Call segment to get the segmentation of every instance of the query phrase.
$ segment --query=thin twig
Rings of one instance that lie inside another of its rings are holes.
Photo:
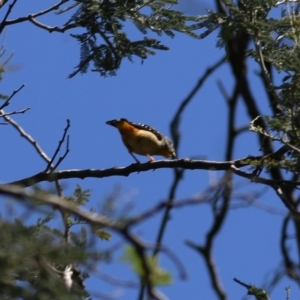
[[[174,144],[175,149],[178,151],[178,147],[180,134],[179,134],[178,130],[181,116],[182,116],[184,110],[199,90],[203,85],[208,77],[218,68],[225,62],[226,58],[222,57],[219,61],[216,62],[213,66],[209,67],[199,79],[195,86],[194,87],[187,96],[181,103],[178,108],[175,114],[171,123],[171,133]]]
[[[10,0],[2,0],[0,6],[1,8],[5,6],[4,5]]]
[[[70,127],[70,121],[71,120],[67,119],[67,125],[65,129],[64,130],[63,135],[60,141],[59,142],[57,147],[54,153],[54,154],[48,164],[44,172],[46,173],[50,168],[52,172],[54,170],[55,170],[61,162],[66,156],[69,151],[69,135],[67,138],[67,148],[66,152],[63,157],[60,158],[57,164],[53,167],[52,168],[52,163],[53,163],[56,157],[59,152],[61,147],[64,142],[68,131]]]
[[[51,11],[56,10],[63,4],[69,1],[70,0],[63,0],[59,1],[56,5],[55,3],[53,6],[39,12],[34,14],[32,14],[32,17],[36,18],[36,17],[47,14],[48,13]]]
[[[182,115],[184,111],[187,106],[191,101],[202,86],[208,77],[220,66],[224,63],[225,59],[224,57],[221,59],[211,67],[207,68],[205,72],[199,79],[197,83],[185,99],[181,103],[178,108],[174,116],[170,126],[172,138],[173,140],[176,153],[178,153],[179,147],[180,135],[179,131],[180,121]],[[176,190],[180,181],[183,177],[183,169],[176,168],[174,171],[174,179],[170,190],[168,199],[170,204],[166,209],[163,216],[161,223],[156,241],[158,248],[161,243],[166,228],[167,222],[170,219],[169,216],[171,209],[173,200],[175,199]],[[158,254],[158,249],[154,250],[154,255]]]
[[[7,11],[1,23],[0,24],[0,34],[1,34],[5,26],[5,23],[8,17],[17,1],[18,0],[13,0],[13,1],[9,6]]]
[[[20,133],[21,137],[25,138],[35,149],[37,152],[41,157],[44,160],[48,163],[50,160],[50,159],[42,149],[38,143],[37,142],[37,141],[32,138],[19,124],[8,116],[7,115],[2,117],[10,124]]]
[[[290,293],[291,287],[289,286],[287,287],[286,288],[287,295],[286,300],[290,300]]]
[[[70,0],[61,0],[61,1],[46,9],[36,13],[28,15],[29,16],[21,17],[11,20],[5,20],[3,27],[4,26],[19,23],[30,20],[31,18],[35,18],[46,14],[54,10],[56,10],[63,4],[69,1]]]
[[[250,285],[249,285],[243,282],[236,278],[233,278],[233,280],[243,286],[248,289],[252,286]]]
[[[208,77],[226,60],[223,58],[216,63],[211,67],[207,68],[205,72],[199,79],[197,83],[192,90],[188,95],[181,103],[178,108],[174,116],[170,126],[172,138],[173,140],[176,153],[178,153],[180,137],[179,129],[181,117],[184,111],[187,106],[191,101],[202,86]],[[170,190],[168,199],[170,204],[166,209],[162,219],[161,223],[156,242],[159,248],[159,246],[163,238],[164,233],[166,228],[167,222],[170,219],[169,216],[171,209],[173,200],[175,199],[176,190],[180,181],[183,177],[183,169],[176,168],[174,171],[174,179]],[[156,256],[158,249],[154,253]]]
[[[2,111],[0,110],[0,114],[2,112],[2,117],[18,131],[21,135],[23,137],[28,140],[31,145],[35,148],[37,152],[42,158],[43,159],[49,164],[51,160],[50,159],[46,154],[35,140],[27,133],[25,131],[19,124]],[[62,188],[57,178],[55,181],[55,183],[56,188],[58,196],[62,196]],[[56,167],[58,166],[60,162],[64,159],[67,154],[67,152],[66,152],[64,156],[60,158],[59,162]],[[67,143],[67,150],[69,149],[69,143]],[[53,167],[51,164],[49,166]]]
[[[68,30],[72,28],[75,28],[76,26],[75,24],[71,24],[60,27],[58,26],[50,26],[42,23],[36,20],[35,18],[31,17],[27,20],[29,21],[38,27],[46,30],[50,32],[50,33],[55,32],[59,32],[63,33]]]
[[[174,264],[177,268],[178,269],[181,280],[183,280],[187,279],[187,274],[185,268],[185,267],[180,260],[171,249],[162,245],[161,245],[159,250],[164,253]],[[152,245],[154,246],[151,248],[155,249],[156,247],[156,245]],[[149,248],[149,246],[146,247]]]
[[[25,86],[25,84],[22,84],[22,86],[16,90],[14,91],[13,92],[9,98],[0,106],[0,111],[4,108],[9,105],[9,101]]]
[[[129,241],[134,247],[136,251],[136,254],[139,256],[141,265],[143,272],[143,277],[140,279],[143,281],[147,291],[150,298],[151,299],[162,300],[164,299],[156,290],[151,279],[152,272],[148,261],[146,257],[145,249],[146,251],[146,249],[143,243],[135,236],[129,234],[127,227],[126,227],[122,229],[121,233],[125,239]]]
[[[0,118],[6,116],[18,114],[23,114],[31,108],[25,108],[25,109],[17,111],[15,111],[7,113],[1,114],[3,111],[0,110]]]
[[[58,160],[58,161],[54,167],[54,169],[57,169],[60,164],[65,158],[70,151],[69,146],[69,140],[70,136],[68,134],[67,139],[66,146],[66,150],[63,156],[61,156]]]
[[[223,225],[229,210],[229,202],[231,198],[232,188],[232,172],[228,171],[225,175],[219,184],[218,188],[215,189],[214,196],[212,199],[213,222],[209,229],[205,235],[205,240],[204,245],[196,245],[196,243],[189,241],[185,242],[188,246],[197,251],[203,256],[208,272],[210,276],[211,284],[219,299],[223,300],[227,299],[226,294],[222,286],[213,257],[212,253],[214,242],[217,236]],[[218,201],[218,207],[216,204]]]

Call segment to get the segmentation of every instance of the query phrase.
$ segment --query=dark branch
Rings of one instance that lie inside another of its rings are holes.
[[[46,173],[50,168],[52,172],[54,170],[55,170],[62,161],[65,158],[69,151],[69,135],[67,138],[67,145],[65,154],[61,157],[59,159],[56,165],[52,168],[52,164],[60,150],[61,147],[64,142],[68,131],[70,127],[70,121],[71,120],[67,119],[67,125],[65,129],[62,137],[58,144],[58,145],[55,152],[53,156],[49,162],[44,172]]]
[[[27,108],[17,111],[15,111],[7,113],[3,112],[3,113],[2,115],[0,110],[0,117],[4,117],[12,115],[21,114],[23,114],[29,110],[31,108]],[[7,122],[6,124],[8,124]]]
[[[46,9],[39,12],[33,14],[29,14],[28,16],[21,17],[11,20],[7,20],[8,14],[9,16],[10,11],[7,12],[7,15],[3,20],[0,26],[0,33],[6,27],[4,26],[20,23],[27,21],[31,22],[37,26],[50,32],[56,31],[59,32],[64,32],[69,29],[72,28],[77,27],[73,25],[68,25],[61,27],[56,26],[52,27],[49,26],[41,23],[36,20],[37,17],[47,14],[52,11],[56,10],[60,8],[60,6],[69,1],[70,0],[61,0],[56,4]],[[14,0],[13,6],[15,4],[16,0]]]
[[[57,26],[50,26],[42,23],[36,20],[35,18],[31,17],[27,20],[29,21],[38,27],[45,30],[49,31],[49,33],[55,32],[59,32],[63,33],[68,30],[77,26],[75,25],[66,25],[61,27]]]
[[[139,172],[145,172],[150,170],[154,170],[164,168],[180,168],[194,170],[217,170],[215,171],[224,170],[230,170],[232,165],[239,167],[246,166],[250,163],[244,163],[245,159],[241,160],[224,162],[193,160],[187,159],[179,159],[177,160],[166,160],[156,161],[152,163],[146,162],[148,163],[138,164],[134,163],[126,167],[115,167],[107,169],[97,169],[75,170],[66,170],[48,173],[41,172],[29,177],[9,183],[10,184],[20,185],[24,187],[28,187],[40,182],[47,181],[51,182],[57,180],[65,179],[76,178],[84,179],[88,177],[93,178],[101,178],[113,176],[128,176],[132,173]]]
[[[5,23],[8,17],[17,1],[18,0],[13,0],[13,1],[9,6],[7,11],[0,25],[0,34],[1,34],[5,26]]]
[[[25,84],[22,84],[22,86],[16,90],[14,91],[13,92],[9,98],[0,106],[0,111],[4,108],[9,105],[9,101],[25,86]]]
[[[246,158],[233,161],[218,162],[214,161],[192,160],[188,159],[166,160],[157,161],[150,163],[149,162],[141,164],[132,164],[126,167],[115,167],[108,169],[96,169],[74,170],[65,170],[49,173],[41,172],[29,177],[9,183],[10,184],[19,185],[24,187],[28,187],[44,181],[51,182],[57,180],[75,178],[85,179],[86,178],[101,178],[115,176],[128,176],[132,173],[138,172],[145,172],[151,170],[166,168],[181,168],[191,170],[199,170],[224,171],[231,170],[236,174],[245,178],[249,179],[254,182],[272,186],[275,184],[294,187],[300,185],[300,182],[294,182],[282,180],[273,180],[265,178],[253,176],[253,173],[247,173],[237,168],[251,165],[251,159],[261,159],[261,157],[248,157]]]
[[[182,115],[185,109],[205,82],[208,77],[225,61],[225,57],[220,60],[211,67],[209,67],[199,79],[197,83],[192,90],[188,95],[180,104],[174,116],[170,126],[171,134],[175,149],[177,154],[179,153],[179,147],[180,137],[179,128]],[[157,254],[159,250],[159,245],[161,244],[166,227],[167,223],[170,218],[169,217],[172,205],[175,198],[176,190],[179,185],[179,183],[183,177],[184,169],[174,168],[174,177],[173,182],[171,186],[168,198],[169,200],[169,206],[166,207],[161,223],[156,241],[157,247],[154,251],[154,255],[158,255]]]
[[[179,123],[180,123],[180,119],[184,111],[184,110],[191,101],[196,94],[203,85],[208,77],[219,67],[225,62],[225,58],[221,58],[220,60],[216,62],[213,66],[209,67],[205,72],[199,79],[197,83],[187,96],[181,103],[177,110],[173,119],[171,123],[171,133],[174,146],[177,152],[178,152],[179,139],[180,135],[178,131]]]

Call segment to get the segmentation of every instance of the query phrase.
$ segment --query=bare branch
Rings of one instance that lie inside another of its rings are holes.
[[[179,272],[179,275],[182,280],[184,280],[187,278],[187,274],[185,268],[185,267],[177,256],[169,248],[162,245],[160,247],[160,251],[164,253],[174,264],[177,268]],[[156,245],[154,245],[154,248],[156,248]]]
[[[42,23],[36,20],[35,18],[31,17],[27,20],[29,21],[38,27],[46,30],[50,32],[51,33],[55,31],[56,32],[60,32],[62,33],[72,28],[74,28],[77,26],[75,25],[66,25],[61,27],[57,26],[50,26]]]
[[[4,120],[13,126],[21,135],[21,137],[25,138],[35,149],[37,152],[41,157],[44,160],[48,163],[50,160],[50,159],[42,149],[38,143],[15,121],[8,116],[6,115],[3,116]]]
[[[8,17],[17,1],[18,0],[13,0],[13,1],[9,6],[7,11],[1,23],[0,24],[0,34],[1,34],[5,26],[5,23]],[[0,109],[1,111],[1,107]]]
[[[0,2],[0,6],[1,8],[5,6],[5,4],[10,0],[1,0]]]
[[[74,170],[65,170],[48,173],[41,172],[29,177],[9,183],[10,184],[20,185],[24,187],[28,187],[40,182],[46,181],[49,182],[62,179],[78,178],[82,179],[87,178],[101,178],[115,176],[128,176],[133,173],[138,172],[138,173],[153,170],[165,168],[180,168],[192,170],[208,170],[221,171],[231,170],[236,174],[240,176],[251,180],[257,183],[262,183],[267,185],[278,184],[293,187],[299,186],[300,182],[295,182],[287,180],[274,180],[258,177],[256,177],[251,173],[244,172],[237,168],[241,167],[251,165],[251,160],[260,159],[263,157],[248,157],[233,161],[226,161],[222,162],[198,160],[181,159],[175,160],[163,160],[150,163],[138,164],[134,163],[126,167],[115,167],[107,169],[96,169]]]
[[[285,185],[289,181],[278,180],[274,180],[263,178],[257,176],[253,176],[253,174],[252,173],[248,173],[240,170],[234,166],[232,166],[232,171],[233,169],[234,173],[245,178],[247,178],[256,183],[259,183],[267,185],[273,188],[286,207],[293,213],[297,215],[299,215],[300,214],[295,207],[289,200],[284,193],[281,187]],[[294,187],[299,185],[297,183]]]
[[[222,162],[181,159],[177,160],[165,160],[157,161],[150,163],[138,164],[134,163],[126,167],[115,167],[107,169],[103,169],[69,170],[59,171],[48,173],[41,172],[27,178],[12,182],[10,184],[20,185],[26,187],[31,186],[34,184],[44,181],[51,181],[63,179],[78,178],[83,179],[88,177],[93,178],[101,178],[113,176],[128,176],[132,173],[139,172],[145,172],[150,170],[154,170],[164,168],[181,168],[195,170],[195,169],[214,170],[230,170],[232,165],[238,166],[245,166],[249,165],[249,161],[245,163],[246,159],[236,161]]]
[[[214,261],[210,254],[211,253],[205,253],[204,249],[201,247],[190,241],[186,241],[186,245],[190,247],[203,255],[205,259],[204,260],[206,264],[214,289],[218,295],[219,299],[223,300],[227,299],[226,296],[225,292],[219,280],[217,269]]]
[[[177,155],[179,152],[180,132],[179,134],[180,119],[185,109],[205,82],[208,77],[220,66],[225,62],[225,58],[223,58],[220,60],[211,67],[209,67],[199,79],[196,85],[184,100],[180,104],[171,122],[170,127],[172,138]],[[156,240],[156,247],[153,252],[154,257],[159,253],[160,248],[166,228],[167,224],[170,219],[170,215],[176,192],[180,182],[183,177],[184,169],[174,168],[174,178],[170,190],[168,197],[168,204],[165,209],[159,229],[158,234]],[[143,291],[144,289],[142,285],[139,295],[139,299],[143,299]]]
[[[68,131],[70,127],[70,121],[71,120],[67,119],[67,125],[65,129],[62,137],[58,144],[58,145],[53,156],[49,162],[44,172],[46,173],[50,168],[52,172],[54,170],[55,170],[62,161],[65,158],[69,151],[69,135],[67,138],[67,146],[65,154],[61,157],[59,159],[56,165],[52,168],[52,164],[60,150],[61,147],[64,142]]]
[[[243,282],[236,278],[233,278],[234,281],[247,288],[248,289],[252,286],[250,285],[249,285]]]
[[[207,231],[205,240],[204,245],[196,245],[196,243],[189,241],[185,242],[188,246],[197,251],[203,256],[211,280],[211,284],[219,299],[222,300],[228,299],[222,286],[213,257],[213,245],[216,238],[225,221],[229,208],[229,202],[231,198],[232,186],[232,172],[228,171],[225,175],[221,181],[218,188],[215,189],[214,195],[212,201],[213,218],[213,222],[209,230]]]
[[[182,116],[184,110],[191,101],[196,94],[203,85],[208,77],[219,67],[224,63],[226,58],[223,57],[212,66],[208,68],[207,69],[204,73],[199,79],[197,83],[187,96],[181,103],[178,108],[176,113],[175,114],[171,123],[171,131],[172,139],[174,143],[174,147],[178,153],[179,137],[180,135],[178,131],[181,116]]]
[[[296,208],[289,200],[286,196],[282,189],[279,185],[273,185],[275,184],[271,185],[270,185],[274,190],[279,197],[287,208],[293,213],[297,215],[299,215],[299,213]]]
[[[64,155],[60,157],[58,161],[54,167],[54,170],[57,169],[57,168],[60,164],[65,158],[69,152],[70,151],[69,146],[69,136],[70,138],[69,134],[67,137],[66,148]]]
[[[9,105],[9,101],[25,86],[25,84],[22,84],[22,86],[16,90],[14,91],[13,92],[9,98],[0,106],[0,111],[4,108]]]
[[[52,206],[57,207],[68,213],[76,215],[92,224],[96,225],[105,226],[112,229],[119,230],[119,227],[115,225],[115,221],[107,218],[104,216],[89,212],[82,209],[73,204],[65,199],[51,194],[47,194],[43,191],[29,191],[20,187],[11,185],[0,185],[0,193],[20,200],[24,199],[30,199],[37,202]]]
[[[124,228],[121,233],[135,248],[136,252],[138,255],[141,261],[141,265],[143,270],[143,278],[140,279],[142,279],[144,284],[151,299],[163,300],[166,299],[159,294],[155,289],[152,283],[150,275],[151,275],[151,270],[148,262],[145,255],[145,250],[146,246],[135,236],[129,234],[127,228]]]
[[[25,109],[17,111],[13,111],[13,112],[6,113],[0,110],[0,118],[6,116],[18,114],[23,114],[29,110],[31,108],[25,108]],[[4,114],[1,114],[2,113]]]
[[[60,6],[69,1],[70,0],[62,0],[46,9],[36,13],[31,14],[27,16],[21,17],[11,20],[4,20],[2,21],[0,29],[4,30],[3,29],[5,26],[23,22],[28,21],[32,22],[32,23],[41,28],[44,29],[48,30],[50,32],[54,31],[63,32],[71,28],[73,28],[76,26],[72,25],[68,25],[61,27],[61,28],[57,26],[53,27],[48,26],[37,21],[36,18],[43,15],[47,14],[52,11],[56,10],[60,8]]]
[[[286,288],[287,295],[286,300],[290,300],[290,293],[291,287],[289,286],[287,287]]]
[[[62,0],[60,1],[56,4],[55,4],[52,6],[48,8],[37,13],[30,15],[35,18],[40,16],[43,15],[44,15],[54,10],[57,10],[60,6],[69,1],[70,0]]]

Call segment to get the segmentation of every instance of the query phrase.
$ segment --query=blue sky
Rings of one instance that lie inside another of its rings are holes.
[[[166,135],[170,135],[168,126],[178,106],[204,72],[224,55],[224,50],[216,49],[217,33],[211,35],[204,40],[196,40],[178,33],[174,39],[162,37],[163,43],[170,47],[171,51],[162,51],[142,62],[134,57],[134,63],[123,61],[117,76],[104,78],[92,72],[67,79],[79,61],[79,48],[77,42],[68,34],[48,33],[27,22],[9,27],[5,30],[5,46],[7,55],[14,53],[2,82],[1,93],[10,94],[24,83],[26,87],[14,97],[6,111],[12,111],[30,107],[29,112],[13,117],[42,147],[51,158],[66,125],[66,119],[71,119],[70,138],[70,153],[60,166],[59,170],[74,169],[103,169],[115,166],[126,166],[134,162],[126,151],[116,130],[104,123],[108,120],[124,117],[135,122],[140,122],[153,126]],[[241,178],[236,178],[236,193],[245,194],[258,190],[264,192],[257,207],[232,209],[214,247],[214,256],[223,286],[231,299],[241,299],[247,291],[232,281],[236,277],[248,283],[259,285],[263,283],[267,272],[273,272],[280,261],[279,234],[286,209],[273,192]],[[210,160],[224,160],[226,145],[227,105],[217,86],[217,80],[221,81],[229,93],[233,84],[228,66],[224,65],[212,76],[198,93],[183,115],[181,127],[182,138],[179,153],[179,158],[197,156]],[[163,242],[182,260],[188,274],[187,281],[180,281],[175,265],[165,256],[160,257],[162,266],[174,274],[174,284],[161,289],[169,299],[215,299],[202,258],[183,243],[188,239],[201,244],[212,221],[211,211],[207,204],[174,210]],[[71,180],[62,182],[67,196],[79,184],[84,188],[92,188],[92,197],[88,207],[100,208],[103,201],[117,186],[122,188],[117,202],[119,209],[130,202],[133,206],[132,214],[146,210],[166,198],[173,178],[172,171],[160,169],[127,177],[113,177],[101,179]],[[30,145],[11,126],[2,126],[2,171],[1,182],[7,182],[35,174],[45,168],[45,164]],[[176,195],[177,200],[187,199],[201,193],[215,180],[221,178],[222,174],[199,170],[186,172]],[[252,154],[260,155],[255,134],[250,132],[238,137],[235,155],[236,159]],[[120,292],[120,299],[136,299],[137,290],[120,289],[106,284],[96,277],[86,281],[88,289],[109,293]],[[116,252],[113,263],[99,266],[100,270],[121,279],[135,278],[126,266],[119,263],[120,252]],[[155,240],[161,214],[133,229],[145,240],[150,243]],[[55,2],[47,1],[33,1],[30,7],[21,1],[17,3],[10,18],[24,15],[47,7]],[[259,79],[254,73],[260,67],[251,63],[249,69],[252,85],[256,90],[256,95],[262,99],[260,105],[263,113],[269,113]],[[179,8],[190,14],[204,13],[210,2],[194,1],[182,2]],[[285,286],[291,285],[293,296],[300,290],[287,280],[283,280],[271,295],[273,300],[285,298]],[[239,105],[237,126],[248,125],[249,121],[243,106]],[[54,24],[63,22],[64,17],[52,15],[40,20]],[[115,235],[110,243],[104,243],[99,246],[104,249],[120,240]],[[263,204],[274,209],[275,213],[261,208]],[[129,34],[137,34],[134,28],[128,24]],[[47,182],[43,187],[52,188]],[[244,202],[234,201],[238,205]],[[141,157],[141,162],[148,159]]]

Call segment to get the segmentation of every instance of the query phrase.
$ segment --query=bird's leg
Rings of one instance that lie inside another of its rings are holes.
[[[132,152],[129,151],[130,155],[135,159],[136,163],[140,164],[140,161],[134,156]]]
[[[151,156],[148,154],[147,155],[149,159],[150,164],[151,163],[155,161],[155,159]]]

